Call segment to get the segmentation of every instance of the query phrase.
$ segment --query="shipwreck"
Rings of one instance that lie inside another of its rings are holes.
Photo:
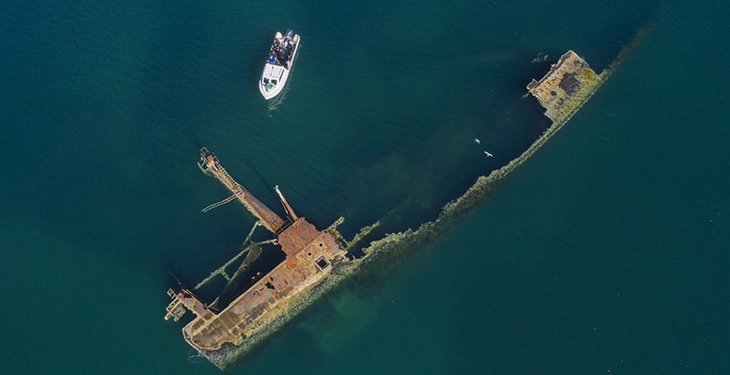
[[[600,74],[596,74],[581,57],[569,50],[555,63],[544,77],[529,83],[527,89],[545,109],[545,114],[553,122],[537,140],[518,157],[486,176],[481,176],[465,194],[446,205],[436,220],[422,224],[419,229],[387,235],[362,249],[364,255],[358,258],[349,255],[348,250],[379,223],[363,228],[352,241],[346,241],[336,230],[337,224],[342,222],[342,217],[326,230],[319,230],[303,217],[297,215],[284,197],[279,188],[275,188],[287,217],[282,218],[260,201],[230,176],[213,153],[204,148],[200,150],[200,170],[214,177],[232,193],[230,197],[205,208],[203,212],[235,200],[239,201],[257,220],[247,239],[249,246],[195,287],[171,289],[166,293],[173,299],[167,307],[165,318],[177,321],[189,310],[194,315],[193,319],[181,329],[187,343],[218,367],[225,369],[335,285],[356,272],[362,265],[381,255],[412,246],[442,228],[460,213],[471,207],[500,180],[524,162],[567,122],[588,100],[615,69],[620,58]],[[262,243],[251,242],[251,235],[258,225],[270,231],[272,238],[265,242],[280,248],[287,257],[267,273],[255,273],[251,281],[251,272],[245,272],[261,250]],[[208,305],[195,296],[195,291],[214,277],[224,277],[228,283],[218,298]],[[226,269],[240,259],[244,258],[233,275],[228,275]],[[252,284],[247,289],[240,291],[248,283]]]

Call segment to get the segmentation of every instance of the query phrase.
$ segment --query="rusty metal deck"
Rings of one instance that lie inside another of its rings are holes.
[[[185,340],[194,348],[216,365],[222,368],[231,362],[230,353],[241,354],[231,348],[241,347],[254,337],[259,337],[271,322],[289,319],[290,304],[299,304],[308,291],[315,287],[332,273],[333,265],[348,262],[346,255],[332,234],[326,231],[319,231],[303,217],[297,217],[276,186],[277,191],[289,217],[291,224],[280,217],[234,180],[224,169],[213,154],[203,147],[201,151],[201,169],[215,177],[258,219],[260,224],[276,235],[276,239],[287,258],[267,274],[254,276],[255,283],[219,312],[213,310],[196,298],[190,290],[183,288],[177,292],[167,291],[173,300],[168,307],[166,319],[172,317],[177,321],[187,309],[195,315],[194,319],[182,329]]]

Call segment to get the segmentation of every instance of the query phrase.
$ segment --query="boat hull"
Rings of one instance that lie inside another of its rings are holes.
[[[291,52],[291,56],[288,60],[283,62],[277,61],[273,62],[267,61],[264,68],[258,84],[261,95],[267,100],[274,98],[282,92],[287,82],[297,54],[300,46],[300,36],[296,34],[290,39],[294,41],[294,46]],[[278,31],[275,36],[274,45],[284,41],[284,36]]]

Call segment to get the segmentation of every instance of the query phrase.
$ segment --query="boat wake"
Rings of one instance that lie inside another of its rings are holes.
[[[286,98],[287,94],[290,89],[290,85],[286,84],[279,95],[274,98],[267,101],[268,108],[267,113],[267,117],[273,117],[274,112],[278,111],[279,107],[284,101]]]

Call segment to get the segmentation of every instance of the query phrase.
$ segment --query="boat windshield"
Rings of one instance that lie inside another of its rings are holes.
[[[275,86],[277,83],[277,79],[276,81],[275,79],[271,81]]]
[[[269,79],[268,78],[264,78],[263,81],[266,85],[269,81]]]

